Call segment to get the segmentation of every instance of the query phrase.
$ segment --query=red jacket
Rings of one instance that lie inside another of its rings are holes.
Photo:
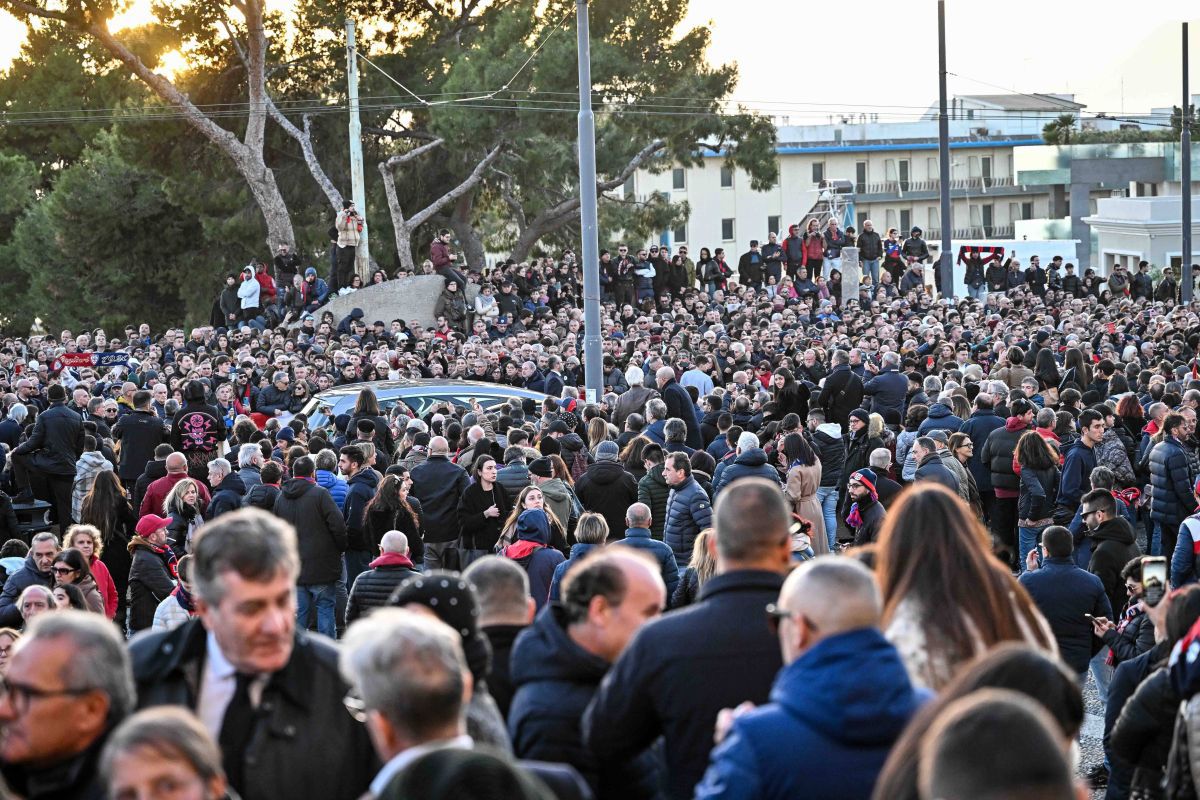
[[[447,245],[439,239],[435,239],[431,245],[430,258],[432,265],[436,270],[450,265],[451,261]]]
[[[139,517],[149,514],[163,515],[163,504],[174,485],[189,475],[185,473],[169,474],[150,483],[143,499],[138,513]],[[212,498],[206,486],[201,482],[197,481],[200,498],[200,509],[202,514]]]
[[[261,287],[260,294],[260,300],[267,300],[274,301],[277,295],[276,285],[273,278],[265,270],[256,273],[255,277]]]

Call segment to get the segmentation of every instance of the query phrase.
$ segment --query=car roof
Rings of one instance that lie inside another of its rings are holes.
[[[370,388],[378,394],[390,397],[420,394],[431,391],[438,391],[470,389],[482,394],[527,397],[538,399],[545,398],[545,394],[526,389],[479,381],[448,379],[399,379],[395,380],[361,382],[333,387],[318,393],[314,396],[327,404],[345,396],[356,396],[365,388]]]

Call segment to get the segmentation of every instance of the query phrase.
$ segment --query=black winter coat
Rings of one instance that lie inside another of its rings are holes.
[[[515,757],[570,765],[576,768],[593,789],[597,800],[656,797],[658,765],[651,750],[616,761],[602,762],[584,745],[581,720],[610,666],[604,659],[585,650],[573,641],[567,633],[565,615],[560,607],[552,604],[539,613],[532,625],[518,636],[512,652],[511,675],[515,691],[508,719]]]
[[[609,542],[620,540],[624,536],[626,512],[631,504],[638,502],[638,483],[631,474],[624,469],[618,461],[601,460],[591,465],[575,485],[575,493],[583,507],[604,517],[609,527]]]
[[[343,506],[343,516],[346,522],[347,542],[347,549],[375,553],[376,549],[375,544],[367,538],[365,526],[365,508],[374,496],[380,480],[379,473],[368,467],[364,467],[348,480],[348,491]]]
[[[903,420],[908,387],[908,379],[898,371],[893,369],[885,369],[873,377],[864,384],[864,393],[872,398],[870,410],[881,415],[888,410],[894,410],[899,417]]]
[[[364,725],[347,713],[342,702],[349,688],[338,672],[338,651],[332,642],[297,630],[291,657],[282,670],[273,674],[263,691],[253,734],[244,755],[246,784],[235,788],[244,800],[311,797],[326,800],[358,800],[380,767]],[[170,631],[150,633],[129,644],[139,709],[170,704],[196,710],[207,642],[205,630],[198,618]]]
[[[1107,749],[1111,757],[1126,766],[1135,768],[1144,775],[1134,777],[1138,784],[1147,779],[1154,784],[1154,778],[1165,769],[1173,738],[1175,716],[1179,708],[1180,698],[1171,683],[1168,669],[1163,667],[1154,672],[1142,682],[1127,701],[1110,733]]]
[[[915,483],[922,483],[927,482],[940,484],[956,495],[958,494],[958,482],[953,473],[944,464],[939,456],[935,453],[931,453],[924,458],[917,467]]]
[[[357,576],[350,591],[347,603],[345,622],[347,626],[373,609],[386,605],[393,591],[407,578],[419,574],[410,558],[394,553],[385,553],[371,562],[368,569]]]
[[[0,627],[22,628],[23,618],[17,603],[22,592],[31,585],[38,584],[51,588],[55,582],[52,572],[41,573],[36,567],[32,554],[28,554],[21,569],[7,576],[0,597]]]
[[[466,471],[449,461],[448,457],[430,455],[426,461],[411,470],[410,475],[413,481],[412,493],[421,503],[423,510],[423,528],[427,542],[432,543],[452,542],[459,537],[461,525],[458,512],[459,502],[469,483]]]
[[[864,394],[863,381],[859,376],[853,373],[847,365],[841,365],[834,368],[833,372],[825,379],[825,383],[817,399],[817,406],[824,410],[828,422],[837,423],[845,432],[848,427],[849,414],[862,405]]]
[[[1056,466],[1048,469],[1039,470],[1030,468],[1023,468],[1019,477],[1020,491],[1018,502],[1018,519],[1040,520],[1049,518],[1053,516],[1060,477],[1060,471]]]
[[[292,478],[284,483],[272,513],[295,526],[301,566],[297,584],[301,586],[334,583],[342,576],[342,556],[348,545],[345,521],[342,513],[327,490],[307,478]]]
[[[147,465],[154,457],[154,450],[158,445],[168,441],[170,435],[162,420],[152,411],[135,410],[121,417],[112,429],[113,436],[121,445],[117,474],[127,487],[145,471]]]
[[[685,422],[687,430],[686,444],[693,448],[702,448],[703,444],[698,417],[695,406],[685,388],[672,379],[660,389],[662,398],[667,407],[668,418],[679,418]]]
[[[217,488],[213,491],[212,498],[206,510],[205,519],[211,520],[222,514],[237,510],[242,507],[244,497],[248,491],[246,485],[237,473],[231,473],[225,477]]]
[[[845,440],[839,437],[833,437],[827,432],[819,429],[810,436],[810,442],[819,457],[822,467],[821,488],[841,487],[847,451]]]
[[[29,454],[30,465],[39,471],[60,476],[75,475],[77,461],[83,451],[85,433],[81,417],[62,403],[53,403],[48,409],[37,416],[30,436],[12,452],[13,456]]]
[[[1006,489],[1015,492],[1019,492],[1019,479],[1013,469],[1013,457],[1017,442],[1028,428],[1015,431],[1009,430],[1007,426],[998,428],[988,435],[981,456],[983,463],[987,465],[991,473],[993,488]]]
[[[477,480],[471,484],[463,493],[458,510],[461,526],[462,546],[467,549],[474,549],[492,551],[499,539],[503,525],[511,510],[512,505],[503,486],[498,483],[494,484],[491,491],[485,492]],[[485,517],[484,512],[493,505],[497,506],[499,514],[494,517]]]
[[[169,549],[162,553],[157,552],[139,538],[132,545],[132,559],[127,590],[128,632],[134,633],[151,627],[158,604],[169,595],[175,587],[175,582],[168,566]]]
[[[1097,530],[1087,532],[1093,541],[1093,549],[1087,570],[1100,578],[1103,583],[1112,608],[1122,608],[1127,595],[1121,571],[1130,560],[1142,554],[1136,543],[1133,529],[1127,520],[1119,516],[1102,524]]]

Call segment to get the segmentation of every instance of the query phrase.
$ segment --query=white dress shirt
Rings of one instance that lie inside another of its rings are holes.
[[[208,630],[206,645],[206,654],[196,712],[198,717],[215,741],[219,741],[222,724],[227,709],[236,692],[237,672],[235,666],[228,661],[221,650],[213,633]],[[252,682],[249,690],[252,703],[257,707],[269,675],[260,675]]]
[[[464,734],[456,737],[424,743],[407,749],[401,752],[388,761],[377,774],[370,784],[370,793],[377,798],[382,795],[383,791],[395,776],[412,763],[425,754],[438,750],[452,748],[470,750],[474,747],[473,739],[468,735]]]

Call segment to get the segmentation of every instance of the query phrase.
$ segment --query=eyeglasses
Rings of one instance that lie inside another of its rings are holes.
[[[32,700],[66,695],[73,696],[79,696],[97,690],[91,687],[87,688],[43,689],[10,681],[6,679],[0,679],[0,693],[19,715],[24,715],[28,710]]]
[[[811,630],[815,633],[819,631],[818,627],[805,615],[801,613],[790,611],[773,603],[767,605],[765,609],[767,617],[767,623],[772,635],[777,635],[780,624],[783,619],[788,619],[797,617]]]
[[[1081,512],[1081,518],[1086,519],[1091,516],[1095,514],[1100,513],[1101,509],[1094,509],[1090,510],[1084,509]]]

